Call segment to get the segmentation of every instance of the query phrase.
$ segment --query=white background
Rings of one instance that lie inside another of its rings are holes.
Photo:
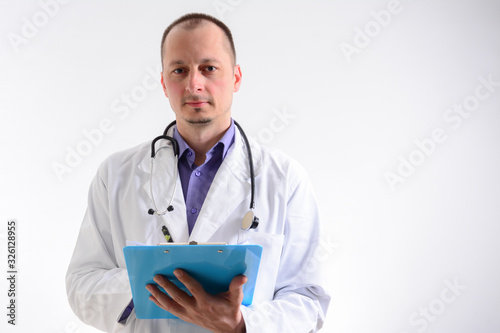
[[[110,154],[156,137],[174,117],[159,85],[159,49],[162,32],[169,23],[186,12],[199,11],[219,17],[232,29],[244,80],[233,104],[233,114],[249,135],[288,153],[307,169],[316,189],[323,216],[325,250],[317,261],[325,267],[332,300],[323,332],[363,333],[466,332],[500,332],[500,202],[500,84],[484,87],[480,78],[500,83],[500,1],[404,1],[393,4],[389,1],[257,1],[243,0],[175,1],[73,1],[55,6],[54,0],[30,1],[0,0],[0,172],[1,270],[6,273],[6,221],[18,220],[18,273],[17,326],[7,325],[7,280],[0,278],[1,332],[96,332],[74,317],[66,300],[64,277],[86,206],[87,190],[100,162]],[[105,120],[113,129],[89,144],[83,132],[92,133]],[[452,108],[469,102],[460,123]],[[69,150],[86,153],[68,167]],[[441,133],[441,142],[429,144],[435,130]],[[123,113],[127,94],[133,98],[127,114]],[[58,163],[67,167],[63,173],[53,170]],[[286,121],[278,120],[277,114],[288,114]],[[411,159],[417,166],[404,165]],[[422,149],[415,142],[428,143]]]

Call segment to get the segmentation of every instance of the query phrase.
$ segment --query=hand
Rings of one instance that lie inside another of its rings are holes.
[[[243,275],[236,276],[232,279],[228,291],[214,295],[207,293],[203,288],[199,282],[180,269],[175,269],[174,274],[178,279],[191,292],[192,296],[181,290],[177,286],[162,275],[156,275],[153,280],[167,292],[165,294],[154,285],[149,285],[145,287],[151,294],[150,299],[158,306],[187,322],[189,322],[205,328],[214,332],[246,332],[245,323],[240,310],[240,306],[243,299],[243,286],[247,281],[247,277]]]

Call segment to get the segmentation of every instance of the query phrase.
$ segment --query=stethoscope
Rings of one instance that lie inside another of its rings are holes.
[[[168,136],[167,134],[171,127],[175,125],[177,121],[173,121],[167,126],[162,135],[159,136],[154,139],[151,144],[150,192],[152,203],[154,207],[148,210],[148,214],[153,215],[161,216],[174,210],[172,203],[175,195],[178,172],[179,146],[177,141],[172,137]],[[167,207],[165,211],[159,211],[154,197],[153,184],[153,178],[154,164],[156,156],[156,153],[162,149],[169,147],[167,146],[163,146],[157,150],[155,150],[155,146],[156,142],[163,139],[169,141],[172,145],[173,153],[175,157],[175,168],[174,185],[171,197]],[[257,227],[259,223],[259,218],[254,213],[255,203],[254,199],[255,191],[255,178],[254,173],[252,153],[250,145],[246,135],[240,125],[235,120],[234,123],[242,136],[246,145],[248,155],[251,183],[251,195],[249,211],[244,216],[242,222],[242,229],[246,230],[258,228]]]

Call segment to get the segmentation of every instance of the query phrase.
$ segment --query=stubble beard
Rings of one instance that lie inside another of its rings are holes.
[[[193,126],[200,127],[204,127],[209,125],[213,120],[212,118],[208,117],[204,118],[198,119],[186,119],[186,122]],[[189,101],[193,101],[206,100],[212,106],[213,102],[212,98],[208,97],[206,98],[202,98],[199,96],[193,95],[189,95],[191,96],[186,96],[182,101],[183,105],[184,104],[189,100]],[[202,108],[194,108],[195,113],[199,113],[203,112]]]
[[[209,125],[213,120],[212,118],[208,117],[204,118],[198,119],[186,119],[186,122],[190,124],[191,125],[198,127],[204,127]],[[198,113],[202,112],[202,108],[194,108],[194,110],[197,114]]]

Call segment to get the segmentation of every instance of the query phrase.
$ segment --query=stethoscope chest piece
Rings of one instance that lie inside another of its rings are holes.
[[[242,229],[245,230],[254,229],[258,227],[259,221],[258,217],[255,216],[252,210],[249,210],[244,216],[242,222]]]

